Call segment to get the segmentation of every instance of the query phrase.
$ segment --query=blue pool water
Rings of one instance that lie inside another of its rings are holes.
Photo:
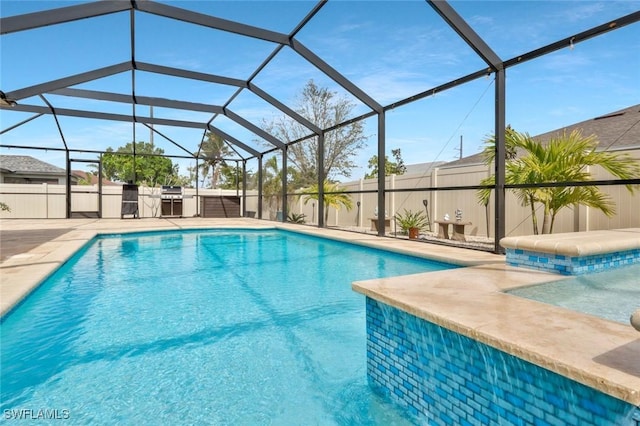
[[[628,324],[631,313],[640,307],[640,265],[634,265],[604,272],[582,275],[571,278],[543,284],[511,290],[507,293],[559,306],[623,323]]]
[[[77,424],[410,424],[410,418],[369,390],[366,377],[366,328],[364,298],[350,290],[351,281],[445,269],[451,266],[282,231],[211,231],[140,234],[99,238],[71,260],[3,320],[1,331],[2,411],[16,414],[29,409],[34,416],[41,410],[56,410]]]

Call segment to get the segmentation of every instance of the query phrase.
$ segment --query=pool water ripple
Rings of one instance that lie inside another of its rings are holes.
[[[210,231],[159,233],[100,238],[53,276],[2,322],[2,409],[37,408],[68,409],[75,424],[165,424],[169,423],[250,424],[411,424],[411,419],[370,391],[366,378],[364,299],[350,290],[351,281],[443,269],[445,265],[284,232],[266,231]]]
[[[633,265],[607,271],[582,275],[553,282],[511,290],[508,293],[581,312],[629,325],[630,314],[640,307],[640,265]]]

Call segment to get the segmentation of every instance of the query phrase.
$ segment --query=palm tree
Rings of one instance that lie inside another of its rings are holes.
[[[224,141],[219,135],[209,132],[207,132],[205,140],[200,145],[199,152],[204,161],[199,166],[202,172],[203,180],[211,173],[210,188],[216,188],[220,174],[220,166],[225,165],[224,157],[230,155],[231,151]]]
[[[505,172],[505,184],[511,185],[524,184],[538,181],[539,177],[530,173],[534,170],[525,168],[522,163],[516,161],[518,153],[518,151],[525,151],[530,144],[530,136],[522,134],[508,126],[505,130],[505,153],[506,157]],[[515,194],[522,206],[529,206],[531,210],[531,215],[534,234],[539,235],[537,217],[535,212],[536,188],[520,188],[513,190]],[[495,137],[492,136],[485,141],[485,147],[482,152],[486,164],[491,165],[495,159]],[[481,203],[487,208],[490,198],[492,189],[486,188],[478,191],[478,197]],[[480,181],[481,185],[491,186],[495,185],[495,175],[492,175]]]
[[[640,176],[640,164],[629,155],[597,150],[598,141],[595,135],[584,137],[580,130],[558,134],[544,145],[534,140],[527,134],[522,134],[512,130],[507,132],[505,140],[507,152],[522,152],[522,156],[507,158],[505,170],[505,184],[529,184],[563,182],[581,182],[593,180],[588,167],[599,166],[619,179],[632,179]],[[534,204],[539,203],[544,207],[542,234],[552,233],[556,216],[563,208],[574,205],[583,205],[598,209],[609,217],[615,214],[615,205],[608,196],[595,186],[562,186],[556,187],[525,188],[516,190],[516,194],[523,204],[531,206],[534,225],[534,233],[538,233]],[[490,138],[484,151],[486,160],[489,164],[494,157],[495,138]],[[489,198],[490,190],[480,190],[479,199],[484,202]],[[483,180],[483,184],[493,184],[496,179],[492,176]],[[632,194],[635,188],[627,184],[627,188]]]
[[[268,209],[273,213],[280,210],[281,208],[283,196],[282,189],[282,169],[279,168],[278,158],[276,156],[272,156],[263,163],[263,196],[265,197]],[[287,167],[287,176],[288,182],[296,181],[298,178],[298,171],[291,167]]]
[[[325,225],[328,220],[329,207],[333,207],[337,209],[343,206],[349,212],[353,207],[353,202],[351,198],[348,194],[340,193],[342,190],[337,183],[332,183],[324,181],[323,187],[324,189],[324,196],[323,196],[325,211]],[[304,203],[306,205],[309,200],[319,200],[318,184],[316,184],[302,191],[306,196]]]
[[[276,155],[273,156],[264,162],[263,169],[263,182],[262,191],[268,208],[273,217],[273,212],[279,210],[282,202],[282,171],[279,167]]]

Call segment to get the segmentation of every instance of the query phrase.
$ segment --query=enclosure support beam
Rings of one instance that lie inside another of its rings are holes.
[[[141,123],[141,124],[150,129],[150,141],[153,145],[153,137],[154,133],[159,135],[177,147],[189,154],[193,155],[190,151],[161,132],[156,129],[152,126],[145,123]]]
[[[267,132],[225,107],[223,110],[223,114],[227,117],[268,142],[277,147],[281,149],[285,147],[284,143]]]
[[[128,2],[118,1],[100,1],[72,6],[53,9],[43,11],[3,18],[0,21],[0,33],[1,35],[58,24],[120,12],[130,9],[132,5]]]
[[[506,110],[505,106],[506,98],[505,69],[496,70],[495,81],[495,136],[496,140],[495,147],[495,210],[494,220],[495,222],[494,237],[494,253],[504,253],[504,249],[500,246],[499,242],[505,235],[506,224],[505,223],[505,215],[506,211],[505,202],[505,171],[506,153],[505,144]]]
[[[241,35],[280,44],[288,44],[288,35],[249,25],[227,20],[209,15],[196,12],[160,3],[143,1],[135,4],[136,9],[144,12],[210,28],[233,33]]]
[[[199,160],[197,156],[195,159],[195,180],[196,202],[196,217],[200,217],[202,213],[200,211],[199,207],[200,203],[199,190]]]
[[[382,111],[382,106],[361,89],[350,81],[313,52],[298,41],[294,39],[292,39],[290,47],[297,53],[338,84],[372,110],[378,112]]]
[[[243,159],[242,162],[242,216],[245,217],[247,216],[247,211],[246,207],[247,201],[247,179],[246,160]]]
[[[209,131],[218,135],[224,139],[236,145],[246,151],[255,156],[261,155],[259,152],[243,143],[238,140],[232,136],[221,130],[209,124],[208,123],[207,127]]]
[[[263,202],[263,162],[262,155],[260,154],[257,156],[258,160],[258,209],[257,207],[258,213],[258,218],[262,220]]]
[[[378,236],[384,236],[386,231],[385,224],[386,213],[385,206],[385,183],[386,173],[385,158],[386,142],[385,133],[386,131],[385,112],[383,111],[378,113],[378,168],[377,211],[378,211],[377,222]]]
[[[288,161],[287,157],[288,153],[287,146],[285,145],[282,150],[282,202],[281,211],[282,209],[282,222],[286,222],[288,214],[287,189],[287,178],[288,172],[287,174]]]
[[[71,163],[69,150],[66,150],[66,170],[67,174],[66,189],[66,218],[69,219],[71,218],[71,186],[70,177]]]
[[[54,91],[60,89],[91,81],[112,75],[128,71],[131,69],[131,62],[124,62],[122,63],[101,68],[67,77],[13,91],[6,93],[7,98],[18,100]]]
[[[325,178],[324,167],[325,151],[324,147],[325,143],[325,136],[324,132],[320,132],[318,136],[317,172],[318,174],[318,227],[323,228],[326,226],[324,218],[325,201],[324,198],[324,186]]]
[[[467,23],[455,10],[447,1],[442,1],[426,0],[432,7],[458,35],[475,51],[478,56],[494,70],[502,68],[502,61],[498,56],[472,28]]]
[[[35,119],[40,117],[44,115],[44,113],[40,113],[33,116],[13,125],[7,128],[0,131],[0,135],[1,135],[14,129]]]
[[[170,100],[165,98],[141,96],[136,95],[136,104],[141,105],[196,111],[218,113],[223,113],[222,107],[214,105],[182,101]],[[134,101],[131,96],[122,94],[100,91],[82,89],[68,88],[64,88],[49,93],[58,95],[98,100],[102,100],[129,104]]]
[[[247,86],[250,91],[274,107],[301,124],[309,129],[316,134],[320,134],[321,129],[299,114],[254,84],[249,82]]]
[[[137,61],[132,64],[137,70],[178,77],[202,81],[219,84],[228,85],[239,87],[245,87],[246,85],[245,81],[243,80],[231,78],[210,74],[192,71],[144,62]]]

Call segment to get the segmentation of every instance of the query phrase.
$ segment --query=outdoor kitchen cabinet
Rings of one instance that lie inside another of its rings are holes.
[[[200,211],[202,217],[219,218],[240,217],[240,197],[236,196],[200,196]]]
[[[184,196],[182,191],[182,187],[178,186],[168,186],[162,186],[161,199],[161,217],[182,217],[183,213],[183,200]]]
[[[161,217],[181,217],[183,213],[183,199],[161,199]]]

